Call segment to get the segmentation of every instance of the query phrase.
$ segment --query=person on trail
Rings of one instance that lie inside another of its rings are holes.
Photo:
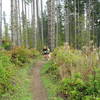
[[[50,52],[49,48],[45,46],[42,51],[44,56],[45,55],[46,55],[50,53]]]
[[[46,59],[49,59],[50,49],[47,47],[45,45],[42,51],[42,53]]]

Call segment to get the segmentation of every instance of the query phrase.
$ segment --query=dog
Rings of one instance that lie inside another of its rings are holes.
[[[50,54],[45,54],[44,57],[45,59],[50,60],[51,58],[51,54],[49,53]]]

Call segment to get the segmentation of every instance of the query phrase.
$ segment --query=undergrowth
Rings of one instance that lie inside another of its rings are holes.
[[[31,81],[31,77],[28,72],[29,72],[30,68],[32,65],[27,65],[29,64],[25,65],[27,67],[23,68],[19,69],[21,70],[17,70],[17,73],[15,77],[14,76],[15,80],[15,85],[16,89],[14,93],[12,95],[8,92],[3,95],[2,96],[2,100],[32,100],[32,96],[30,87]]]
[[[47,90],[48,94],[48,100],[64,100],[60,97],[56,95],[59,95],[57,94],[59,85],[58,80],[56,74],[55,74],[57,69],[56,69],[55,65],[53,69],[52,68],[52,61],[49,61],[49,62],[45,64],[41,71],[41,76],[43,77],[41,77],[44,85]],[[53,73],[50,73],[51,72]]]
[[[63,47],[56,48],[52,54],[51,60],[43,67],[42,72],[42,77],[44,84],[48,90],[49,100],[60,100],[57,98],[61,97],[64,100],[100,100],[100,70],[99,66],[100,66],[98,49],[96,48],[91,47],[93,46],[87,47],[81,50],[77,50],[69,47],[67,46],[61,46]]]
[[[34,62],[32,61],[37,58],[40,54],[37,50],[33,49],[29,49],[22,47],[15,47],[9,50],[0,49],[0,100],[31,100],[32,95],[30,94],[31,92],[29,91],[31,79],[30,75],[28,73],[32,65],[30,65]]]

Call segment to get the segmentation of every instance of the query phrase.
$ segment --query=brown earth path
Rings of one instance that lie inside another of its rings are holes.
[[[33,100],[49,100],[47,98],[47,94],[45,89],[41,80],[40,73],[40,71],[44,63],[43,61],[38,61],[33,68],[32,71],[33,78],[32,85],[33,96]]]

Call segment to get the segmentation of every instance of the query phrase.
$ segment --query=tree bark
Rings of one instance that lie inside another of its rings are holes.
[[[65,2],[67,5],[67,7],[65,7],[65,21],[64,25],[65,35],[65,43],[66,41],[69,45],[69,15],[70,15],[69,11],[68,0],[65,0]]]
[[[48,8],[48,45],[51,51],[53,51],[55,47],[55,0],[48,0],[47,4]]]
[[[36,27],[36,12],[35,5],[36,1],[34,0],[33,0],[32,4],[33,2],[32,7],[32,30],[33,34],[32,32],[33,43],[33,47],[36,48],[37,48],[37,40]]]
[[[0,45],[2,45],[2,0],[0,0]]]
[[[44,44],[44,40],[43,29],[43,0],[41,0],[41,30],[42,42],[42,48]]]

